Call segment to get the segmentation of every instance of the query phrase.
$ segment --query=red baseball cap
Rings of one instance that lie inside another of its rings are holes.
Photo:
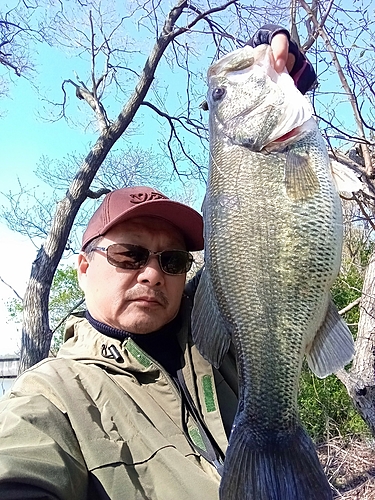
[[[84,249],[89,242],[98,236],[102,236],[111,228],[119,223],[135,217],[146,216],[161,218],[171,223],[181,232],[184,237],[188,251],[195,251],[202,250],[204,245],[203,234],[203,220],[201,215],[196,211],[190,207],[181,203],[173,201],[163,194],[155,189],[143,186],[136,187],[128,187],[115,190],[107,194],[103,201],[90,220],[82,238],[82,249]]]

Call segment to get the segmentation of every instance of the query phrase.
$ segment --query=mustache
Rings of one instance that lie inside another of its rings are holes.
[[[166,296],[162,291],[156,290],[150,291],[148,288],[138,287],[134,289],[128,290],[125,296],[125,300],[136,300],[142,297],[146,297],[152,300],[155,300],[165,307],[169,306],[169,302]]]

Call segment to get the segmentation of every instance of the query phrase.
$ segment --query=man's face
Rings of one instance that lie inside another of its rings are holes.
[[[95,251],[90,254],[89,258],[83,253],[79,254],[78,267],[78,277],[80,285],[84,292],[88,310],[95,319],[116,328],[139,334],[149,333],[157,330],[172,320],[177,314],[180,306],[186,275],[166,275],[160,268],[157,256],[151,256],[146,266],[138,270],[126,270],[112,266],[107,261],[105,252]],[[182,236],[176,228],[166,221],[151,217],[141,217],[131,219],[115,226],[107,232],[98,246],[106,247],[114,243],[124,243],[142,246],[154,252],[159,251],[176,249],[185,250],[185,244]]]

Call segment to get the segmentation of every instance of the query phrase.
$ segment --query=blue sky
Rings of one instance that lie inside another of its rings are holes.
[[[44,185],[36,177],[34,173],[37,164],[43,153],[53,158],[61,157],[73,150],[79,150],[84,151],[87,146],[88,138],[78,130],[71,129],[62,121],[54,123],[43,122],[38,115],[40,104],[36,97],[36,93],[29,81],[22,78],[13,77],[10,84],[9,97],[2,100],[2,115],[0,119],[0,146],[1,150],[0,187],[0,193],[19,192],[19,182],[27,189],[38,185],[41,193],[48,191],[48,187]],[[11,231],[1,222],[0,227],[0,276],[6,283],[10,285],[22,296],[24,293],[32,262],[36,254],[36,248],[28,238]],[[19,346],[20,325],[14,325],[8,321],[8,315],[6,303],[15,296],[9,287],[0,281],[0,326],[1,332],[0,355],[14,352]],[[7,203],[5,198],[1,193],[0,198],[0,205]]]
[[[75,80],[76,73],[85,81],[89,66],[80,58],[52,47],[39,45],[38,52],[34,54],[35,70],[27,79],[11,76],[8,98],[3,98],[0,114],[0,140],[1,156],[0,179],[0,206],[8,203],[3,193],[19,193],[21,184],[24,189],[35,188],[41,199],[50,194],[50,188],[35,176],[36,167],[42,156],[46,156],[54,160],[59,160],[72,153],[87,154],[98,135],[89,126],[86,130],[85,126],[92,118],[92,112],[84,102],[76,99],[72,85],[67,87],[70,102],[69,111],[72,122],[68,123],[64,119],[57,121],[46,120],[54,109],[41,96],[47,96],[50,100],[62,102],[61,84],[63,80],[70,79]],[[0,221],[0,237],[3,244],[0,247],[0,278],[10,285],[22,296],[25,290],[32,263],[36,255],[37,247],[27,238],[12,232]],[[9,287],[0,281],[0,355],[14,351],[19,345],[19,325],[9,324],[6,303],[15,296]],[[143,147],[156,146],[163,129],[151,124],[151,115],[148,110],[138,120],[138,129],[130,139],[133,144],[142,143]],[[126,96],[121,96],[119,101],[106,101],[113,114],[112,118],[116,116],[126,101]],[[139,54],[138,58],[140,67],[144,64],[145,58]],[[177,85],[177,78],[167,84]],[[0,67],[0,73],[6,74],[5,68]],[[178,109],[178,97],[173,106]],[[198,200],[196,206],[199,210],[201,200]],[[159,76],[162,80],[163,71]]]
[[[42,119],[41,115],[47,116],[47,106],[38,97],[34,84],[40,86],[40,79],[47,88],[55,88],[54,97],[61,100],[60,84],[63,79],[72,77],[69,60],[55,57],[55,50],[47,47],[41,50],[37,60],[39,74],[43,74],[43,80],[36,74],[31,76],[31,81],[13,76],[10,84],[8,97],[2,100],[0,123],[0,140],[1,156],[0,179],[0,205],[7,204],[3,193],[18,193],[20,189],[19,182],[24,189],[36,188],[41,197],[48,196],[50,188],[35,176],[34,172],[42,155],[55,159],[62,158],[69,153],[75,152],[86,153],[95,135],[86,132],[79,127],[70,126],[63,120],[53,122]],[[40,241],[31,242],[27,237],[10,231],[2,221],[0,228],[0,277],[23,297],[34,258]],[[14,292],[0,281],[0,327],[1,331],[0,354],[12,353],[20,346],[20,325],[14,325],[8,319],[7,302],[15,297]]]

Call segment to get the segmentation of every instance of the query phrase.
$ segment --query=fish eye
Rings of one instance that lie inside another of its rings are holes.
[[[214,101],[218,101],[219,100],[225,95],[226,91],[227,90],[223,87],[216,87],[212,92],[212,98]]]

